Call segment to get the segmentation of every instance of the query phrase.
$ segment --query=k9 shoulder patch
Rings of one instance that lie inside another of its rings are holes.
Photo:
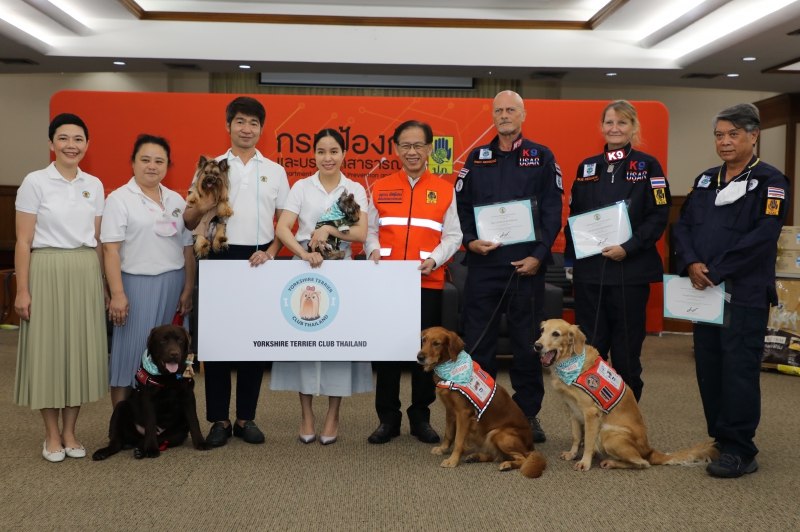
[[[656,205],[660,206],[669,204],[668,199],[667,193],[665,188],[654,188],[653,191],[654,196]]]
[[[784,204],[785,200],[775,198],[771,197],[767,197],[762,200],[762,211],[764,215],[771,216],[780,216],[784,208]]]

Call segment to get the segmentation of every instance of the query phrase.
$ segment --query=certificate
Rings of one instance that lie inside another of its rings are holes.
[[[725,314],[725,283],[702,290],[697,290],[692,286],[690,278],[673,275],[664,275],[663,279],[664,293],[664,317],[668,318],[723,325]]]
[[[372,261],[340,260],[324,261],[320,268],[312,268],[306,260],[271,260],[254,269],[247,261],[203,261],[199,262],[199,281],[198,358],[202,361],[415,361],[420,345],[420,282],[419,261]]]
[[[532,241],[536,241],[531,199],[499,203],[474,207],[478,239],[506,245]]]
[[[626,204],[622,202],[613,205],[567,218],[572,237],[577,260],[583,258],[601,253],[605,247],[619,245],[629,240],[633,236]]]

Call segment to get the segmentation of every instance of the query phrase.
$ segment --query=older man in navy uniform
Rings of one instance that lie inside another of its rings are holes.
[[[700,290],[728,281],[725,291],[731,291],[729,327],[694,324],[696,373],[709,433],[720,449],[721,456],[706,467],[710,475],[731,478],[757,471],[757,448],[753,441],[761,412],[760,369],[770,305],[778,303],[775,287],[776,244],[789,207],[789,181],[780,171],[757,158],[753,151],[760,129],[759,111],[752,104],[741,104],[719,112],[715,120],[714,131],[717,153],[725,164],[705,171],[698,177],[682,208],[673,232],[678,259],[678,272],[689,276],[695,289]]]
[[[466,346],[475,361],[495,378],[497,373],[496,350],[500,311],[492,319],[495,309],[501,305],[506,317],[512,345],[513,359],[510,376],[515,393],[513,397],[531,423],[536,443],[547,439],[537,418],[544,393],[541,364],[532,353],[533,335],[538,336],[538,323],[544,320],[544,279],[552,245],[560,229],[563,191],[561,172],[552,153],[547,147],[524,138],[521,131],[526,114],[521,96],[511,91],[503,91],[494,98],[493,117],[497,135],[490,144],[478,147],[471,152],[456,182],[458,212],[467,253],[465,259],[468,271],[465,287],[464,325]],[[536,198],[541,220],[541,241],[503,246],[479,239],[475,223],[474,206],[523,199]],[[486,333],[479,345],[475,345],[485,328]]]

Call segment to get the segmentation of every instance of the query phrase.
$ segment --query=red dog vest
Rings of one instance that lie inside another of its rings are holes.
[[[477,411],[477,416],[478,422],[486,410],[494,397],[496,390],[496,384],[494,379],[488,374],[483,371],[477,362],[473,361],[473,372],[468,384],[464,385],[458,384],[452,381],[438,381],[437,387],[455,390],[463,394],[470,402]]]
[[[608,414],[621,400],[626,388],[625,383],[619,375],[599,357],[598,357],[592,367],[578,377],[572,384],[578,387],[587,393],[592,398],[605,414]]]

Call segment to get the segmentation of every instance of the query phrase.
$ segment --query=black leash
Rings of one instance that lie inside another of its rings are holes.
[[[624,275],[624,259],[621,263],[621,281],[623,301],[623,323],[625,331],[624,333],[626,350],[625,353],[627,373],[630,377],[630,352],[628,336],[627,316]],[[605,258],[601,272],[601,278],[594,329],[590,345],[593,345],[596,338],[596,334],[599,321],[599,316],[601,309],[602,294],[605,268],[606,264],[609,259],[606,256]],[[616,366],[616,360],[612,355],[611,360],[611,366],[612,368]]]
[[[499,302],[485,328],[479,338],[473,346],[468,352],[469,355],[476,349],[488,331],[499,310],[502,306],[503,300],[512,281],[517,273],[515,269],[509,279],[504,290]],[[507,318],[510,321],[509,313],[511,300],[509,300],[507,310],[506,312]],[[517,276],[517,284],[512,295],[517,292],[519,280],[519,276]]]

